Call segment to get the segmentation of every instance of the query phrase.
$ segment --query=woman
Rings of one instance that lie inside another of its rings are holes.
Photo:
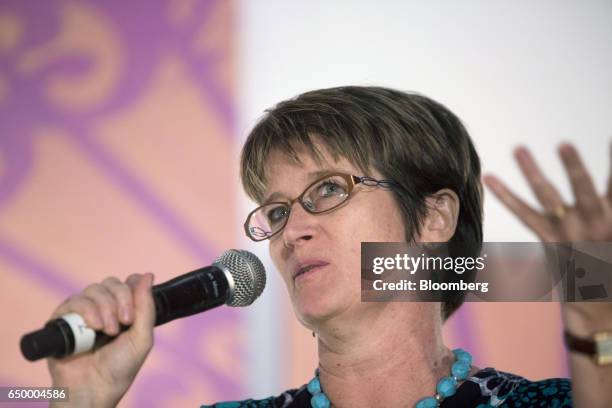
[[[282,103],[270,110],[253,130],[243,149],[241,171],[245,191],[261,205],[248,215],[244,230],[253,241],[268,240],[271,258],[286,284],[297,318],[318,337],[319,368],[309,385],[263,400],[220,403],[215,406],[276,407],[372,407],[441,406],[445,407],[506,406],[571,406],[570,382],[556,378],[535,383],[513,375],[471,366],[471,356],[465,351],[451,351],[442,343],[442,324],[463,302],[460,295],[441,303],[360,302],[360,242],[448,242],[451,256],[478,255],[482,242],[482,197],[479,160],[468,135],[456,116],[439,104],[425,97],[377,87],[345,87],[310,92]],[[91,327],[116,335],[119,323],[132,326],[112,343],[94,353],[63,360],[48,360],[54,386],[70,386],[72,401],[84,406],[114,406],[127,390],[152,347],[153,305],[149,291],[152,275],[133,275],[124,283],[112,277],[67,300],[54,312],[53,318],[72,311],[80,313]],[[500,181],[490,176],[485,180],[494,193],[544,241],[612,241],[612,188],[605,197],[598,197],[574,149],[564,145],[560,152],[575,191],[576,207],[565,206],[553,186],[547,183],[526,151],[519,150],[516,157],[547,213],[541,215],[514,196]],[[571,353],[575,406],[606,406],[612,399],[611,367],[599,367],[583,354]],[[567,331],[577,338],[612,329],[611,310],[607,304],[564,304]]]

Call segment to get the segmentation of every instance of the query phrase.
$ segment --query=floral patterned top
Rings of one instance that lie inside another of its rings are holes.
[[[444,408],[485,408],[490,407],[513,408],[523,408],[542,407],[551,408],[572,407],[571,382],[567,379],[559,378],[547,379],[539,381],[530,381],[522,377],[490,368],[485,368],[470,377],[458,387],[456,394],[443,400],[439,407]],[[279,395],[257,400],[253,399],[238,401],[221,402],[211,405],[202,405],[201,408],[311,408],[310,400],[312,396],[304,384],[301,388],[288,390]]]

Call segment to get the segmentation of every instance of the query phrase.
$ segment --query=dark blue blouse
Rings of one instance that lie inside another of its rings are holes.
[[[499,371],[492,368],[484,368],[458,386],[456,394],[443,400],[439,407],[444,408],[484,408],[488,407],[519,408],[545,407],[549,408],[572,407],[571,383],[568,379],[556,378],[537,381],[531,381],[516,375]],[[211,405],[202,405],[201,408],[310,408],[310,400],[312,396],[304,385],[298,389],[288,390],[279,395],[258,400],[250,399],[239,401],[221,402]]]

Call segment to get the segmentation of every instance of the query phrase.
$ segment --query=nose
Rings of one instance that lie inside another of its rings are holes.
[[[288,220],[284,228],[281,232],[285,246],[292,246],[299,245],[301,242],[308,241],[313,238],[316,228],[316,216],[307,212],[298,202],[292,203],[292,205]]]

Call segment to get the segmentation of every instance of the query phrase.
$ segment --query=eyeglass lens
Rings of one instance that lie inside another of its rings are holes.
[[[345,177],[338,175],[332,175],[319,180],[307,188],[302,196],[301,203],[306,210],[312,213],[318,213],[328,211],[340,205],[349,197],[350,189],[348,181]],[[288,203],[271,203],[261,207],[250,216],[248,224],[248,230],[250,235],[257,240],[264,239],[274,234],[284,227],[289,216],[290,210]]]

